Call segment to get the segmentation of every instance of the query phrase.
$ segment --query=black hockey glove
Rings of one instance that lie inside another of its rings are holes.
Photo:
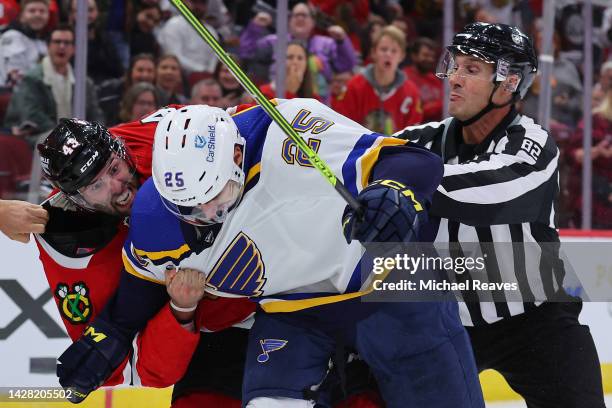
[[[418,200],[412,190],[400,183],[392,180],[377,180],[366,187],[357,197],[362,206],[363,212],[363,217],[356,217],[353,210],[347,205],[342,218],[344,235],[348,244],[354,239],[363,243],[370,242],[414,242],[418,240],[419,227],[427,221],[428,217],[423,205]]]
[[[73,403],[80,403],[93,391],[102,385],[122,362],[131,350],[131,340],[123,334],[113,325],[98,317],[86,328],[80,338],[67,348],[58,360],[57,373],[61,386],[72,391],[67,399]]]

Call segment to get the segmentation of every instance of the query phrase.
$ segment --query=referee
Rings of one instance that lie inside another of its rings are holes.
[[[472,23],[455,36],[440,64],[438,76],[448,78],[450,86],[449,111],[452,117],[445,120],[407,128],[395,136],[413,141],[439,154],[445,163],[444,178],[433,199],[431,213],[435,242],[448,242],[454,247],[463,247],[475,242],[484,247],[489,243],[522,243],[513,245],[503,262],[499,253],[486,259],[486,274],[491,282],[516,281],[520,290],[521,301],[513,299],[479,293],[463,293],[465,302],[460,304],[461,317],[470,335],[479,371],[492,368],[501,373],[513,389],[525,399],[529,408],[605,408],[598,356],[588,327],[580,324],[578,318],[583,303],[565,294],[562,285],[564,270],[558,254],[559,239],[554,222],[554,201],[558,192],[558,148],[549,134],[530,118],[517,113],[513,105],[525,95],[537,72],[537,59],[530,39],[515,27],[501,24]],[[537,257],[526,249],[539,248]]]

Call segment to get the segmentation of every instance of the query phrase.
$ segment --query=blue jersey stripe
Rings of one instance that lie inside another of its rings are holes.
[[[356,161],[364,155],[365,151],[371,147],[380,135],[376,134],[364,134],[358,140],[342,167],[342,174],[345,187],[350,191],[353,196],[357,196],[359,189],[357,182],[357,176]]]

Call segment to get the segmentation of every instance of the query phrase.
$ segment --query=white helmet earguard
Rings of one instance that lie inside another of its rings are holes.
[[[244,184],[245,176],[241,167],[234,162],[234,152],[236,144],[242,146],[244,155],[245,140],[241,136],[232,118],[223,109],[202,105],[191,105],[168,113],[157,125],[154,140],[152,166],[152,174],[154,183],[168,209],[180,218],[192,224],[201,225],[222,222],[230,208],[238,203]],[[232,198],[222,210],[216,211],[216,215],[207,216],[197,207],[212,201],[223,193],[226,200],[229,193]]]

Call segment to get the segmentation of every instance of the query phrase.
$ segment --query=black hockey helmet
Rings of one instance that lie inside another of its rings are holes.
[[[63,119],[60,123],[46,138],[43,142],[37,145],[41,158],[41,166],[45,175],[55,186],[68,195],[76,194],[79,189],[88,185],[105,166],[113,152],[124,158],[128,158],[123,141],[113,137],[105,127],[96,122],[90,122],[77,119]]]
[[[494,86],[489,98],[488,105],[470,119],[459,121],[465,126],[472,124],[492,110],[512,104],[524,97],[537,72],[538,63],[533,44],[530,38],[515,27],[504,24],[493,24],[479,22],[469,24],[460,32],[455,35],[452,42],[448,47],[438,66],[436,75],[441,78],[446,78],[456,72],[455,57],[459,54],[472,56],[487,63],[494,64],[494,72],[491,78]],[[493,97],[498,87],[503,84],[504,88],[512,93],[512,98],[506,103],[500,105],[493,103]]]
[[[486,62],[495,64],[495,82],[501,82],[510,74],[517,74],[521,77],[517,84],[515,92],[522,98],[533,81],[537,72],[538,63],[535,51],[531,39],[516,27],[504,24],[493,24],[477,22],[469,24],[460,32],[455,35],[452,42],[447,49],[453,56],[457,54],[471,55]]]

